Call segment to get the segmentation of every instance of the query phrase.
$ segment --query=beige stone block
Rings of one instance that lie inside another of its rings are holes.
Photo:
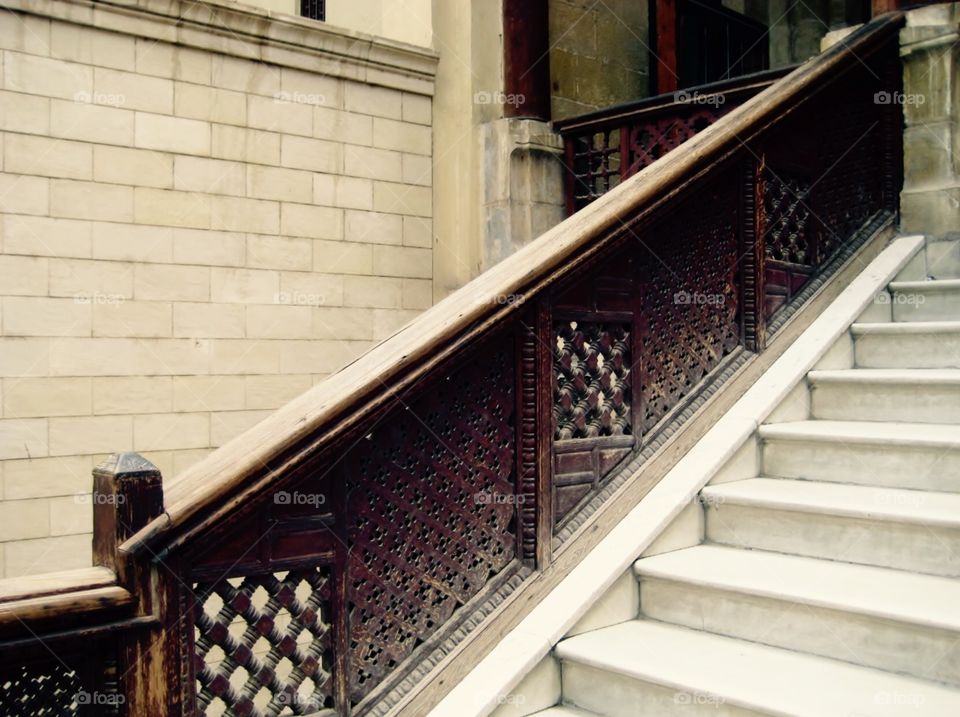
[[[430,96],[419,95],[408,93],[403,93],[402,98],[402,118],[405,122],[409,122],[426,125],[432,125],[432,104]]]
[[[0,213],[15,214],[44,215],[48,214],[50,205],[49,190],[50,180],[45,178],[14,174],[0,174]]]
[[[248,340],[217,339],[213,341],[210,372],[214,374],[274,374],[279,373],[281,348],[281,342],[271,341],[252,342]]]
[[[194,192],[183,192],[142,187],[134,188],[134,217],[137,224],[147,224],[206,229],[211,227],[212,203],[214,198],[210,195]]]
[[[45,537],[50,534],[49,511],[49,499],[11,500],[0,501],[0,541],[11,541]]]
[[[134,112],[117,107],[65,101],[61,100],[52,100],[50,106],[50,132],[52,136],[115,145],[132,145],[134,140]]]
[[[93,68],[89,66],[50,58],[8,51],[4,52],[3,73],[5,89],[14,91],[73,100],[78,98],[82,101],[85,96],[89,96],[93,89]]]
[[[298,306],[338,306],[343,304],[343,276],[301,272],[295,273],[282,272],[280,276],[281,288],[278,299],[280,304]]]
[[[339,173],[341,161],[340,156],[340,145],[328,141],[285,135],[281,137],[281,166],[309,170],[314,172]]]
[[[164,450],[206,447],[210,445],[210,415],[206,413],[170,413],[164,414],[138,415],[133,417],[134,450]]]
[[[232,231],[248,231],[267,234],[276,234],[279,230],[280,205],[276,202],[223,196],[212,196],[211,201],[211,227],[214,229]]]
[[[432,254],[431,250],[404,247],[376,246],[373,249],[373,266],[374,274],[385,276],[392,276],[427,279],[432,277]]]
[[[402,180],[402,155],[397,152],[386,150],[349,145],[345,145],[343,149],[344,155],[344,175],[372,179],[380,179],[398,181]]]
[[[374,339],[381,340],[389,337],[418,316],[420,311],[375,309],[373,318],[374,324],[373,329],[374,335]]]
[[[41,418],[49,416],[67,416],[88,415],[91,410],[91,378],[18,378],[4,380],[3,391],[3,409],[5,418]]]
[[[373,118],[367,115],[345,112],[327,107],[316,107],[313,111],[313,135],[318,138],[351,144],[370,146],[373,142]]]
[[[173,410],[172,403],[173,379],[167,376],[144,377],[135,376],[131,377],[98,377],[92,379],[93,413],[97,415],[118,414],[129,414],[153,412],[169,412]]]
[[[240,435],[270,415],[272,411],[235,411],[211,414],[211,443],[215,446],[220,446]]]
[[[246,97],[243,93],[181,82],[177,82],[175,88],[175,114],[181,117],[242,126],[246,124]]]
[[[137,186],[145,186],[168,189],[173,187],[173,155],[152,151],[102,145],[93,145],[93,178],[99,182]]]
[[[402,177],[404,183],[425,186],[432,186],[432,161],[430,157],[407,154],[404,154],[402,160]]]
[[[93,508],[92,495],[84,494],[67,497],[61,497],[49,499],[49,507],[50,535],[57,536],[64,535],[87,534],[91,533],[93,528]]]
[[[174,86],[172,80],[145,76],[138,74],[97,67],[94,71],[94,90],[93,103],[160,114],[172,114],[174,105]]]
[[[45,296],[48,292],[48,260],[44,258],[27,257],[6,255],[0,255],[0,285],[5,295],[32,295]]]
[[[368,244],[358,244],[346,242],[314,241],[314,270],[320,272],[342,274],[373,274],[373,246]]]
[[[313,331],[313,337],[317,339],[356,340],[368,340],[373,338],[373,310],[360,308],[319,307],[312,309]]]
[[[107,67],[124,70],[133,70],[135,66],[135,41],[132,36],[109,32],[74,24],[54,21],[51,28],[49,54],[55,58],[100,67]]]
[[[368,179],[341,176],[335,178],[335,193],[334,202],[336,206],[351,209],[371,210],[373,205],[373,181]]]
[[[44,418],[7,418],[0,421],[0,460],[44,457],[49,455],[48,446],[48,419]]]
[[[272,99],[280,90],[281,74],[279,67],[265,63],[247,60],[227,55],[218,55],[212,56],[212,85],[242,92],[268,96]]]
[[[278,272],[248,269],[214,268],[211,271],[211,298],[213,302],[272,304],[276,302],[279,289],[279,277]]]
[[[105,337],[170,337],[172,333],[172,309],[171,304],[163,302],[121,301],[117,302],[93,302],[93,335]]]
[[[24,52],[35,55],[49,55],[51,50],[51,41],[50,20],[44,17],[39,17],[9,10],[5,10],[0,16],[0,48]]]
[[[174,162],[174,188],[183,191],[190,191],[238,196],[244,196],[246,192],[246,167],[243,163],[213,159],[185,156],[176,156]]]
[[[247,169],[247,195],[256,198],[311,203],[313,195],[313,176],[310,172],[273,167],[250,165]]]
[[[282,133],[286,135],[300,135],[308,137],[312,135],[313,115],[313,108],[309,105],[300,105],[284,102],[272,97],[265,97],[257,95],[247,95],[247,123],[252,128]]]
[[[133,222],[133,188],[63,179],[52,179],[50,183],[50,214],[57,217],[126,222]]]
[[[209,370],[212,348],[209,341],[197,339],[113,338],[63,338],[50,341],[49,374],[56,376],[159,376],[179,374],[207,374]]]
[[[212,126],[212,157],[269,165],[278,165],[280,161],[280,135],[274,133],[216,124]]]
[[[311,337],[311,313],[313,309],[307,306],[265,306],[251,305],[246,308],[247,318],[246,334],[249,338],[260,339],[305,339]]]
[[[392,244],[398,245],[402,244],[402,219],[400,215],[366,211],[347,210],[345,214],[344,237],[346,241],[361,243]]]
[[[197,49],[177,46],[147,38],[137,38],[135,55],[137,72],[201,84],[211,84],[211,54]]]
[[[382,277],[354,276],[344,276],[343,281],[344,290],[343,305],[350,307],[379,308],[400,308],[402,300],[402,285],[401,280]]]
[[[241,376],[221,375],[211,376],[178,376],[173,378],[173,392],[174,410],[186,412],[242,410],[245,406],[245,378]]]
[[[101,303],[111,299],[115,302],[133,296],[133,265],[128,263],[66,259],[52,261],[50,267],[49,286],[50,296],[87,298],[92,303]]]
[[[52,458],[36,458],[21,460],[8,460],[3,463],[4,497],[8,500],[15,500],[42,497],[72,495],[92,488],[92,477],[93,461],[91,456],[73,456]]]
[[[3,297],[4,336],[89,336],[91,331],[91,304],[69,299],[31,297]]]
[[[80,179],[92,179],[92,147],[88,144],[27,135],[6,134],[3,149],[3,164],[4,170],[11,173]]]
[[[251,409],[275,409],[287,403],[309,389],[312,384],[310,375],[278,375],[276,376],[251,376],[245,378],[246,398],[246,408]]]
[[[283,235],[290,236],[307,237],[319,239],[340,240],[343,236],[343,223],[342,210],[333,208],[287,203],[282,203],[281,208],[281,220],[280,231]]]
[[[205,267],[176,266],[176,265],[139,264],[135,267],[134,288],[134,297],[139,300],[158,301],[207,301],[210,297],[210,269]]]
[[[0,337],[0,376],[18,377],[23,376],[46,376],[49,372],[50,340],[45,338]]]
[[[135,147],[186,154],[211,155],[211,125],[207,122],[190,119],[157,115],[141,112],[136,112]]]
[[[240,338],[244,337],[245,314],[243,305],[227,305],[207,303],[179,303],[174,306],[173,319],[173,335],[177,337]]]
[[[364,114],[395,119],[400,119],[402,115],[402,93],[398,90],[353,82],[346,82],[344,86],[344,106],[347,110]]]
[[[49,418],[50,456],[69,456],[135,450],[133,442],[132,419],[128,416],[89,416],[85,417],[59,418]]]
[[[335,206],[335,188],[337,177],[331,174],[320,174],[316,173],[312,175],[313,181],[313,203],[326,206]]]
[[[374,182],[374,209],[378,211],[425,217],[430,217],[432,213],[432,192],[431,188],[388,182]]]
[[[281,371],[286,374],[299,374],[308,371],[313,371],[328,374],[333,373],[352,361],[374,345],[372,340],[359,341],[345,340],[314,340],[310,341],[296,341],[286,342],[281,358]]]
[[[172,261],[172,244],[173,230],[167,227],[94,222],[92,226],[92,251],[94,258],[138,262],[163,263]]]
[[[318,73],[307,72],[283,66],[280,70],[281,78],[281,88],[278,96],[291,103],[309,104],[316,106],[337,107],[341,104],[342,88],[342,81],[335,77]]]
[[[245,237],[242,233],[222,232],[206,230],[180,229],[173,229],[173,261],[177,263],[222,266],[243,266],[245,259]]]
[[[12,542],[4,544],[5,576],[9,578],[48,572],[55,566],[55,570],[65,570],[89,567],[91,563],[91,535],[70,535]]]
[[[297,271],[310,271],[312,267],[312,240],[250,234],[247,238],[246,257],[248,266],[255,268],[292,270]]]
[[[7,215],[0,218],[3,229],[3,243],[4,251],[9,254],[17,254],[62,257],[89,257],[91,253],[91,226],[89,222],[55,219],[43,217],[34,217]]]
[[[373,119],[373,143],[375,147],[422,155],[430,155],[432,150],[431,128],[422,126],[378,117]]]
[[[50,98],[5,91],[0,91],[0,129],[10,131],[43,134],[50,133]]]
[[[432,304],[432,280],[409,279],[402,279],[402,309],[421,310],[429,308]]]
[[[178,475],[202,460],[211,453],[213,449],[207,448],[202,449],[196,449],[181,451],[174,451],[172,456],[173,460],[173,466],[171,475]]]

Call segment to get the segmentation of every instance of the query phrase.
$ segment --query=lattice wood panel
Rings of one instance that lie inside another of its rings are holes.
[[[47,664],[21,666],[11,671],[4,671],[0,678],[0,715],[42,717],[72,717],[81,713],[83,685],[77,673],[56,661]]]
[[[444,378],[432,384],[422,396],[385,418],[370,437],[349,459],[349,581],[352,700],[359,701],[422,642],[449,619],[455,609],[479,593],[491,577],[509,564],[517,552],[514,346],[510,337],[500,338],[472,351],[469,360]]]
[[[572,172],[576,208],[581,208],[619,184],[622,173],[621,161],[622,147],[620,128],[610,130],[599,130],[586,136],[576,138],[573,143],[572,154],[569,158]]]
[[[330,607],[330,569],[324,566],[198,583],[193,587],[198,603],[195,612],[195,655],[199,711],[205,715],[272,717],[276,715],[311,714],[332,706]]]

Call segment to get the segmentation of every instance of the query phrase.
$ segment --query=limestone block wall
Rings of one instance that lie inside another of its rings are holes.
[[[8,577],[90,564],[91,468],[112,450],[139,450],[170,477],[378,342],[432,303],[432,92],[436,57],[430,50],[352,33],[303,19],[277,17],[232,3],[136,0],[114,3],[5,0],[0,8],[0,528],[0,574]]]

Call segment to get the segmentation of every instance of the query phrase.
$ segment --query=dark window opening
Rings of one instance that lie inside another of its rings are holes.
[[[316,20],[325,21],[325,0],[301,0],[300,7],[300,14],[305,17]]]

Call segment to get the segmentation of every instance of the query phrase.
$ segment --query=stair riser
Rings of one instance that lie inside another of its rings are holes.
[[[711,506],[706,512],[706,539],[717,543],[834,560],[954,577],[960,576],[960,530],[936,526],[874,520],[725,503]]]
[[[762,454],[763,475],[886,487],[933,490],[943,492],[960,492],[960,451],[952,451],[941,448],[919,448],[900,446],[885,447],[880,445],[810,441],[791,441],[766,439]]]
[[[929,242],[926,247],[926,271],[932,277],[938,279],[951,279],[960,278],[960,242],[954,241],[941,241],[937,242]]]
[[[912,292],[899,292],[893,296],[892,301],[893,321],[948,321],[960,319],[960,290],[951,290],[939,291],[927,290]]]
[[[748,710],[724,703],[721,698],[706,694],[683,691],[638,680],[616,673],[573,662],[563,662],[562,675],[565,702],[574,704],[581,708],[610,717],[634,717],[650,715],[661,717],[762,717],[765,713]]]
[[[857,367],[864,368],[960,368],[960,332],[945,334],[911,334],[901,335],[879,334],[865,334],[857,336],[855,342],[855,362]]]
[[[960,384],[904,384],[845,382],[814,383],[811,395],[811,414],[814,419],[868,421],[888,421],[953,424],[960,423]]]
[[[810,653],[904,674],[960,685],[960,634],[787,601],[656,578],[642,577],[640,581],[642,614],[653,619],[727,636]]]

